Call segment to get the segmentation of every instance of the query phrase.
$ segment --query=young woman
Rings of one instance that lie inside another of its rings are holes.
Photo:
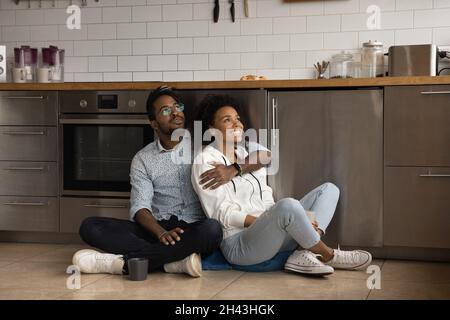
[[[247,155],[247,151],[242,145],[244,127],[239,116],[239,105],[231,96],[213,95],[206,98],[201,102],[199,113],[204,131],[208,130],[216,139],[208,145],[196,156],[192,170],[192,182],[207,216],[218,220],[223,227],[224,238],[221,244],[221,249],[225,257],[230,263],[242,265],[256,264],[268,260],[281,251],[296,249],[286,262],[285,269],[301,273],[324,275],[334,273],[334,268],[339,269],[357,270],[366,268],[371,262],[372,258],[370,253],[361,250],[349,251],[334,250],[326,245],[321,238],[332,218],[339,198],[339,190],[334,184],[326,183],[316,188],[300,200],[287,198],[274,202],[272,189],[266,183],[266,169],[262,168],[252,173],[243,174],[239,169],[239,164]],[[236,178],[214,190],[202,188],[200,175],[212,168],[217,163],[236,166]],[[316,219],[312,221],[308,218],[307,211],[315,212]]]

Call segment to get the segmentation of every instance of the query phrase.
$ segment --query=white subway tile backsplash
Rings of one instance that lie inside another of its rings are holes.
[[[102,14],[103,18],[102,19],[103,23],[124,23],[131,22],[131,11],[132,13],[131,7],[106,7],[102,9]]]
[[[325,4],[324,8],[325,14],[344,14],[355,13],[359,12],[360,5],[359,0],[347,0],[345,1],[327,1],[323,4]]]
[[[34,26],[30,28],[30,38],[34,40],[32,41],[41,40],[58,40],[59,38],[58,26],[54,25],[50,26]]]
[[[179,55],[178,58],[178,70],[208,70],[208,54],[195,54],[191,55]]]
[[[361,13],[359,14],[342,15],[341,20],[342,18],[341,30],[342,32],[351,31],[365,31],[369,30],[367,26],[367,22],[369,17],[370,17],[370,14],[365,13]],[[381,16],[381,26],[383,26],[383,18],[384,12]]]
[[[273,33],[276,34],[288,34],[305,33],[306,31],[306,17],[284,17],[282,18],[274,18],[273,21]]]
[[[178,38],[174,39],[163,39],[163,54],[183,54],[192,53],[193,51],[193,39],[191,38]]]
[[[358,32],[343,32],[339,33],[324,33],[324,49],[350,49],[359,47],[358,38]]]
[[[133,47],[132,54],[135,55],[142,55],[157,54],[161,54],[162,52],[162,40],[160,39],[135,39],[132,43],[132,49]]]
[[[89,32],[89,28],[86,28],[86,26],[82,26],[81,29],[75,29],[71,30],[66,27],[65,25],[61,26],[58,26],[59,35],[59,39],[62,40],[84,40],[88,39]]]
[[[443,27],[450,26],[450,8],[446,9],[445,7],[441,9],[425,10],[419,10],[415,11],[414,20],[414,28],[431,27]]]
[[[429,9],[433,8],[433,0],[396,0],[396,10],[403,10],[422,9]]]
[[[119,56],[118,59],[118,71],[146,71],[147,69],[147,57],[145,56]]]
[[[360,48],[364,42],[368,42],[370,40],[376,40],[382,42],[384,47],[386,50],[391,46],[395,44],[395,31],[391,30],[384,31],[384,30],[373,30],[369,31],[363,31],[359,32],[359,40],[358,44]]]
[[[290,50],[294,51],[307,50],[313,50],[322,49],[323,47],[323,34],[321,33],[314,33],[310,34],[301,34],[291,35],[290,38]]]
[[[81,24],[94,23],[102,23],[102,9],[100,8],[96,8],[82,7],[81,10]],[[66,12],[65,16],[67,20],[68,15]]]
[[[90,57],[89,60],[89,72],[113,72],[117,71],[117,57],[108,57],[104,56],[106,57]]]
[[[100,56],[103,54],[102,45],[102,41],[100,40],[90,40],[88,41],[76,41],[75,45],[74,46],[74,55],[77,56]]]
[[[434,0],[434,8],[449,8],[450,6],[450,0]]]
[[[219,70],[223,69],[227,70],[228,69],[239,69],[241,68],[240,55],[239,53],[228,53],[226,54],[210,54],[209,57],[209,69],[216,70],[214,69],[219,69]]]
[[[209,22],[207,21],[185,21],[181,22],[178,22],[178,37],[197,37],[208,36],[208,32]]]
[[[116,0],[117,2],[117,6],[142,6],[147,4],[147,0]]]
[[[290,14],[290,8],[289,4],[283,3],[282,1],[264,0],[261,0],[257,1],[257,16],[260,17],[272,17],[289,16]]]
[[[85,72],[87,73],[74,73],[74,82],[102,82],[103,80],[103,74],[101,73],[95,73],[91,72],[89,73]]]
[[[307,2],[295,2],[291,3],[291,5],[290,12],[291,16],[304,16],[319,15],[323,15],[324,13],[324,1],[309,1]]]
[[[115,39],[117,35],[116,30],[116,24],[89,24],[87,27],[87,33],[88,39],[95,39],[99,40],[106,39]],[[82,28],[81,30],[86,30],[86,27]],[[60,35],[61,33],[61,28],[60,30]]]
[[[193,16],[193,8],[192,4],[182,4],[178,5],[163,5],[162,8],[162,13],[163,21],[175,21],[192,20]]]
[[[51,45],[59,47],[60,49],[64,49],[65,51],[65,55],[66,57],[70,56],[74,56],[74,41],[46,41],[45,43],[45,47],[47,47]]]
[[[203,37],[199,38],[194,38],[194,53],[216,53],[223,52],[225,51],[224,38],[225,37]]]
[[[306,68],[314,68],[314,64],[318,62],[325,61],[330,61],[333,55],[337,54],[341,52],[341,50],[324,50],[320,51],[313,51],[307,52],[306,61]]]
[[[212,19],[212,14],[214,6],[214,4],[211,0],[209,3],[203,3],[193,4],[193,20],[208,20]]]
[[[399,11],[397,12],[388,12],[382,13],[381,18],[381,29],[392,29],[409,28],[413,28],[413,11]]]
[[[65,60],[64,64],[64,68],[65,72],[88,72],[88,57],[66,57]]]
[[[290,36],[288,35],[260,35],[258,36],[257,37],[257,51],[262,52],[270,52],[289,51],[290,45]]]
[[[147,25],[144,23],[129,23],[124,24],[117,24],[117,38],[120,39],[132,39],[147,38]]]
[[[163,77],[162,76],[162,72],[133,72],[133,81],[162,81]]]
[[[0,10],[0,26],[5,25],[15,25],[15,16],[13,13],[13,11],[5,10]]]
[[[177,23],[175,22],[150,22],[152,23],[147,23],[147,37],[150,38],[168,38],[177,37]]]
[[[153,56],[148,56],[148,71],[173,71],[178,69],[178,64],[177,55],[151,55]]]
[[[163,81],[193,81],[193,72],[191,71],[176,71],[172,72],[171,71],[167,72],[163,72]]]
[[[411,29],[407,30],[395,30],[395,41],[396,45],[402,45],[427,44],[432,43],[432,29]]]
[[[273,54],[271,53],[242,53],[241,56],[241,66],[242,68],[255,69],[269,69],[273,67]]]
[[[393,0],[360,0],[360,12],[366,12],[370,5],[371,6],[376,6],[382,11],[395,11],[395,1]]]
[[[437,28],[433,30],[433,43],[443,46],[450,46],[450,28]]]
[[[44,24],[44,11],[42,10],[36,10],[29,9],[25,10],[20,10],[12,11],[11,13],[12,15],[15,11],[16,18],[15,19],[15,24],[18,25],[40,25]]]
[[[274,64],[273,67],[277,69],[294,68],[303,68],[305,67],[306,57],[306,53],[304,52],[283,52],[281,53],[274,53],[273,56],[274,60]]]
[[[257,49],[257,40],[256,36],[236,36],[234,37],[225,37],[225,52],[255,52]]]
[[[103,81],[108,82],[126,82],[133,81],[133,74],[130,72],[107,72],[103,73]]]
[[[222,81],[225,79],[224,72],[225,71],[219,71],[212,70],[208,71],[194,71],[194,81]]]
[[[216,23],[215,23],[211,21],[209,23],[209,35],[212,36],[227,36],[240,35],[240,21],[238,20],[234,23],[230,21],[227,20],[223,21],[223,20]]]
[[[8,42],[8,41],[12,42],[13,41],[29,41],[30,39],[30,27],[26,26],[2,26],[2,41]]]
[[[261,70],[257,70],[257,74],[260,75],[266,76],[268,80],[276,80],[289,79],[290,70],[288,69],[259,69]]]
[[[142,22],[161,21],[162,19],[162,7],[160,6],[138,6],[132,8],[132,21],[135,22]]]
[[[313,79],[317,77],[317,73],[314,68],[305,68],[301,69],[291,69],[290,72],[290,79]]]
[[[328,15],[326,16],[308,16],[307,19],[307,32],[331,32],[340,31],[341,23],[341,19],[340,15]]]
[[[244,35],[251,35],[268,34],[272,34],[272,18],[248,18],[250,19],[241,20],[241,34]]]
[[[132,55],[132,40],[103,40],[103,55],[107,56],[122,55]]]
[[[239,70],[226,70],[225,73],[225,80],[240,80],[241,77],[247,75],[254,75],[257,73],[256,69],[243,69]]]

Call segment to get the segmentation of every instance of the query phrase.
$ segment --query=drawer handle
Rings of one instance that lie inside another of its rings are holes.
[[[6,168],[3,170],[14,171],[43,171],[47,168],[41,167],[8,167],[10,168]]]
[[[48,205],[46,203],[38,202],[37,203],[27,202],[21,203],[23,202],[5,202],[7,203],[3,203],[3,205],[20,206],[44,206]]]
[[[109,205],[93,204],[85,204],[84,207],[97,208],[127,208],[127,206],[125,205]]]
[[[43,131],[6,131],[2,133],[6,135],[45,135],[45,132]]]
[[[450,174],[421,174],[418,176],[423,177],[450,177]]]
[[[26,99],[35,100],[33,99],[39,100],[43,100],[47,98],[44,96],[6,96],[3,98],[10,99]]]
[[[450,91],[424,91],[426,92],[421,92],[422,95],[430,95],[445,94],[450,94]]]

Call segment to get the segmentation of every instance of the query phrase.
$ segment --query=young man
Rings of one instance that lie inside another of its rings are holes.
[[[127,273],[127,260],[136,257],[148,258],[150,271],[164,268],[165,272],[178,273],[186,273],[194,277],[201,276],[201,255],[206,256],[219,247],[222,239],[222,227],[216,220],[207,219],[191,183],[191,164],[180,164],[173,160],[176,156],[191,147],[187,138],[172,142],[171,136],[175,129],[185,128],[184,106],[174,92],[168,87],[160,87],[150,93],[147,102],[147,108],[150,124],[157,136],[156,140],[138,152],[132,160],[130,175],[132,188],[131,193],[130,221],[103,217],[91,217],[84,220],[80,227],[80,236],[86,243],[108,253],[102,253],[89,249],[79,250],[73,257],[73,264],[78,265],[82,273],[103,273],[120,274]],[[202,176],[202,184],[212,189],[226,183],[242,171],[247,172],[259,169],[263,165],[246,163],[238,166],[217,165]],[[270,154],[265,148],[256,153],[266,163]]]

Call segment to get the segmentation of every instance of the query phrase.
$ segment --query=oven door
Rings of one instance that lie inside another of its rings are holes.
[[[131,161],[135,154],[153,140],[153,131],[145,115],[64,115],[60,121],[60,131],[62,156],[61,163],[62,179],[61,183],[62,195],[123,196],[129,196],[131,188],[129,176]]]

